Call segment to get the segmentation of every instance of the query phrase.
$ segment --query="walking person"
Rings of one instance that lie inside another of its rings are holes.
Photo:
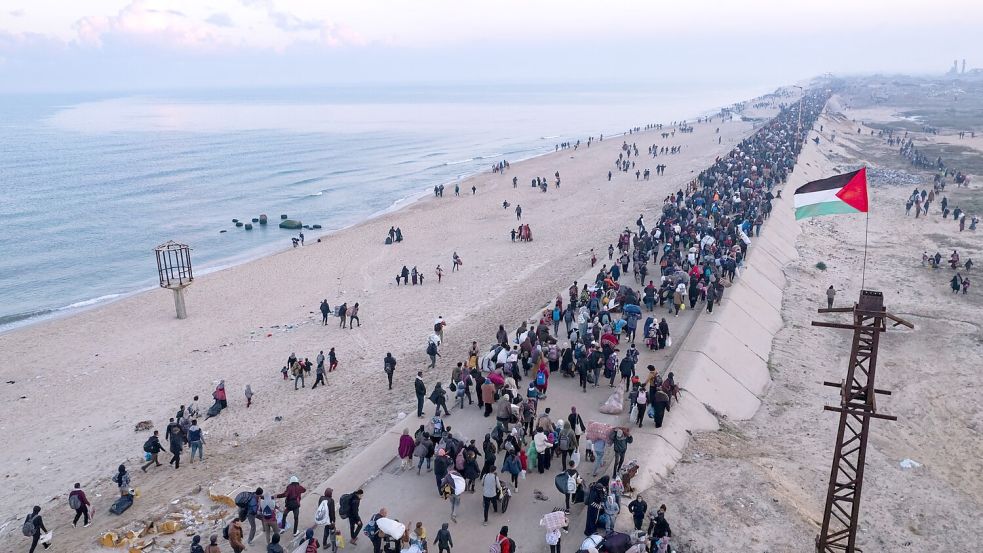
[[[426,350],[426,352],[429,357],[431,362],[429,368],[435,368],[436,360],[440,356],[438,347],[437,342],[431,339],[428,343]]]
[[[340,319],[340,328],[346,328],[348,305],[347,307],[347,303],[343,303],[338,309],[338,315]]]
[[[359,533],[363,527],[363,523],[359,511],[360,503],[364,494],[363,489],[359,489],[347,495],[347,514],[350,528],[351,544],[356,546]],[[341,497],[342,509],[345,510],[345,500],[346,496]]]
[[[80,483],[74,483],[74,489],[70,492],[68,500],[69,505],[76,513],[72,524],[74,529],[77,525],[79,519],[83,518],[83,527],[88,527],[90,524],[90,517],[89,510],[90,504],[83,490]]]
[[[333,488],[326,488],[323,494],[318,500],[317,504],[318,506],[315,515],[315,523],[324,525],[322,540],[322,545],[326,550],[331,544],[336,543],[336,535],[336,515],[335,502],[333,498]],[[334,549],[337,548],[335,544]]]
[[[358,322],[358,326],[360,327],[360,320],[358,315],[359,311],[359,304],[357,301],[352,307],[349,313],[349,329],[353,329],[355,322]]]
[[[291,476],[285,491],[275,496],[278,498],[285,498],[285,509],[283,516],[285,521],[288,514],[293,513],[293,526],[294,530],[293,535],[297,536],[299,532],[299,514],[301,503],[301,498],[306,489],[300,484],[298,476]]]
[[[627,434],[620,428],[613,430],[612,439],[612,447],[614,451],[613,474],[613,478],[617,478],[620,470],[624,463],[625,456],[627,451],[628,445],[633,442],[633,437]]]
[[[306,388],[305,381],[304,370],[299,360],[295,359],[291,365],[290,370],[292,376],[294,377],[295,391],[299,389],[298,384],[302,387]]]
[[[327,325],[328,317],[330,313],[330,308],[328,302],[324,298],[320,305],[320,309],[322,316],[322,325]]]
[[[488,514],[489,506],[494,507],[494,512],[498,513],[498,503],[501,490],[495,467],[493,465],[482,478],[483,496],[483,514],[484,518],[483,525],[488,526]]]
[[[175,426],[171,428],[169,439],[169,450],[172,455],[169,464],[173,465],[175,469],[179,469],[180,461],[180,457],[183,450],[184,436],[179,426]]]
[[[393,377],[397,362],[390,352],[387,352],[386,356],[384,359],[384,372],[386,373],[388,381],[388,389],[392,390],[393,381]]]
[[[450,532],[449,531],[449,524],[445,522],[442,524],[441,529],[437,532],[432,543],[438,547],[437,553],[451,553],[451,549],[453,546],[453,540]]]
[[[42,537],[42,532],[49,533],[40,514],[41,510],[41,506],[34,506],[31,514],[28,515],[23,524],[24,530],[23,534],[32,536],[32,543],[29,553],[34,553]],[[41,543],[44,549],[48,549],[51,545],[49,541]]]
[[[827,290],[826,289],[827,305],[828,309],[832,309],[833,305],[836,292],[832,284]]]
[[[450,502],[451,508],[450,517],[453,522],[457,524],[457,518],[456,514],[461,502],[461,495],[465,491],[463,487],[459,489],[454,479],[460,479],[464,477],[454,470],[450,470],[442,482],[442,496]]]
[[[325,374],[325,370],[324,366],[323,361],[319,361],[316,368],[316,379],[312,389],[316,389],[319,384],[326,386]],[[319,354],[319,358],[323,358],[323,355]]]
[[[417,402],[417,415],[419,419],[424,417],[423,407],[426,396],[426,386],[423,380],[423,371],[418,371],[414,384],[415,391]]]
[[[450,414],[446,404],[446,392],[442,387],[441,382],[437,382],[429,397],[430,401],[435,404],[436,407],[435,416],[440,416],[441,409],[445,411],[445,416],[449,416]]]
[[[148,462],[140,467],[144,473],[151,464],[157,467],[162,466],[158,459],[159,455],[163,448],[159,438],[159,431],[155,430],[152,435],[145,443],[143,447],[144,452],[151,454]]]
[[[338,365],[338,360],[336,352],[334,347],[330,347],[328,354],[328,372],[332,372],[336,370]]]
[[[398,443],[397,452],[400,459],[400,469],[404,470],[412,464],[412,459],[415,446],[415,441],[409,434],[409,429],[405,427]]]
[[[245,549],[246,546],[244,542],[243,533],[243,529],[240,520],[238,519],[233,519],[228,528],[228,538],[230,546],[234,553],[242,553]]]

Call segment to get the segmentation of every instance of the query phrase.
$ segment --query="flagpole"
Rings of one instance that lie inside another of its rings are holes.
[[[861,290],[865,289],[864,288],[865,280],[865,275],[867,255],[868,236],[869,220],[869,211],[867,211],[865,219],[865,237],[864,252],[862,274],[862,279]]]

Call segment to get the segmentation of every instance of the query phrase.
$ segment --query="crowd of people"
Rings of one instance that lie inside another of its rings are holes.
[[[915,167],[933,171],[933,181],[931,189],[915,187],[905,201],[905,215],[909,217],[914,208],[914,219],[928,218],[930,206],[938,200],[939,213],[944,221],[949,219],[950,213],[959,233],[967,230],[967,213],[957,205],[950,210],[949,199],[944,193],[950,178],[959,187],[968,186],[970,178],[960,171],[948,168],[942,157],[938,155],[934,162],[928,160],[914,145],[914,139],[906,131],[902,137],[896,137],[889,130],[885,138],[890,146],[900,145],[899,150],[900,155],[911,162]],[[953,294],[968,294],[971,283],[968,273],[972,270],[973,262],[971,258],[962,261],[957,251],[953,250],[947,261],[951,270],[956,271],[948,281],[949,286]],[[943,256],[939,251],[930,256],[925,250],[922,255],[922,265],[938,269],[942,267]],[[969,215],[968,230],[976,231],[979,221],[979,215]],[[957,270],[964,267],[967,277]]]

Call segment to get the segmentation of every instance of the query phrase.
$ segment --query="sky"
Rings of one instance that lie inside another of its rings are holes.
[[[983,25],[983,2],[968,0],[935,0],[929,4],[907,0],[494,0],[1,0],[0,5],[0,93],[80,92],[247,87],[267,88],[358,84],[463,83],[587,83],[732,82],[743,85],[791,82],[824,73],[943,73],[955,59],[967,59],[967,67],[983,67],[983,41],[976,38]]]

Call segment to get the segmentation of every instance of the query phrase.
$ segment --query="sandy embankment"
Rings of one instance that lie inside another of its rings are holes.
[[[866,288],[884,292],[886,308],[917,325],[914,331],[893,327],[881,340],[877,386],[895,392],[879,400],[879,411],[899,416],[898,422],[873,422],[861,508],[859,545],[870,551],[978,551],[983,501],[981,414],[976,356],[980,346],[979,291],[954,297],[947,285],[953,271],[922,268],[921,251],[948,253],[954,249],[977,260],[983,243],[978,233],[960,232],[951,219],[943,220],[936,202],[927,218],[904,217],[904,201],[916,184],[871,178],[870,230]],[[809,327],[811,320],[835,320],[834,316],[815,313],[825,300],[824,290],[832,283],[838,291],[837,304],[850,305],[859,296],[865,225],[862,216],[840,216],[799,222],[798,257],[783,268],[786,284],[781,314],[783,322],[767,357],[774,384],[762,398],[762,409],[748,422],[725,421],[721,432],[698,435],[665,485],[674,527],[686,528],[687,551],[802,551],[812,548],[821,521],[838,416],[821,411],[824,404],[836,404],[836,390],[822,386],[822,381],[841,381],[849,354],[850,332]],[[906,171],[924,187],[931,187],[931,174],[913,169],[877,136],[857,136],[855,120],[874,121],[871,110],[857,116],[848,111],[840,114],[836,97],[819,123],[825,126],[819,147],[810,141],[799,161],[794,177],[819,178],[868,164],[874,176],[880,168]],[[958,140],[948,131],[936,137],[913,133],[919,141]],[[949,202],[976,194],[979,190],[957,192],[948,187]],[[902,469],[899,463],[907,457],[923,464],[919,469]],[[822,260],[829,267],[823,272],[814,266]],[[836,144],[827,142],[833,130],[837,133]],[[889,110],[881,110],[885,123],[891,119]]]
[[[696,132],[664,140],[654,132],[631,137],[643,151],[648,144],[683,145],[682,153],[641,164],[668,163],[667,175],[636,183],[634,175],[619,174],[608,184],[606,174],[620,150],[620,138],[515,164],[505,175],[481,174],[462,184],[462,192],[477,186],[476,196],[428,198],[391,215],[330,235],[323,241],[200,278],[188,291],[189,320],[175,321],[170,294],[158,290],[77,315],[0,335],[0,371],[5,382],[2,398],[12,406],[0,427],[0,439],[7,445],[0,456],[7,480],[4,541],[11,538],[12,521],[34,504],[61,509],[69,486],[79,480],[96,497],[96,511],[101,514],[113,492],[107,480],[119,462],[128,463],[144,496],[125,517],[139,518],[198,484],[216,483],[227,488],[258,481],[280,483],[290,473],[301,473],[307,481],[322,481],[356,450],[328,456],[321,449],[326,442],[338,440],[361,444],[394,421],[396,413],[410,409],[412,373],[424,364],[424,340],[435,316],[443,315],[450,324],[438,374],[442,374],[473,339],[490,338],[499,324],[519,320],[586,268],[589,248],[604,249],[611,237],[640,211],[654,213],[664,197],[752,131],[749,123],[698,125]],[[181,468],[179,479],[166,466],[146,476],[135,469],[145,435],[133,433],[134,422],[149,419],[162,427],[175,408],[197,394],[207,399],[217,380],[226,380],[232,410],[207,423],[206,463]],[[279,369],[290,352],[309,357],[335,346],[342,362],[322,395],[295,391],[280,379]],[[361,303],[362,328],[351,331],[318,326],[317,305],[325,297],[334,305],[344,301]],[[516,224],[514,211],[501,208],[503,199],[523,206],[523,221],[533,225],[534,243],[512,244],[507,235]],[[393,277],[404,263],[428,272],[426,287],[395,288]],[[398,357],[400,385],[392,392],[386,391],[380,361],[388,350]],[[454,250],[464,258],[464,269],[437,285],[432,269],[439,263],[448,271]],[[549,177],[559,170],[564,185],[543,194],[527,185],[533,176]],[[381,245],[389,225],[400,225],[407,240],[393,248]],[[76,544],[89,544],[107,518],[94,526],[70,533]],[[242,390],[248,382],[256,394],[252,409],[243,409]],[[64,517],[55,514],[50,524],[66,538]],[[723,141],[719,146],[712,128],[719,125]],[[511,188],[512,176],[519,178],[519,188]]]

